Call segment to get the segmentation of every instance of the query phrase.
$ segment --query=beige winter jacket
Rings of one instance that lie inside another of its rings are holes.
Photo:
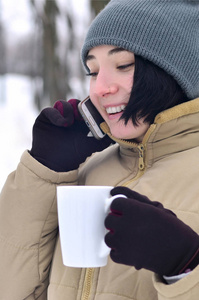
[[[80,169],[66,173],[56,173],[43,166],[35,160],[26,152],[23,155],[16,171],[10,174],[1,194],[0,201],[0,300],[22,300],[26,299],[53,300],[163,300],[198,300],[199,294],[199,266],[188,275],[176,283],[168,285],[150,271],[144,270],[136,271],[133,267],[117,264],[109,260],[108,265],[102,268],[90,269],[66,268],[62,263],[57,227],[56,186],[61,184],[68,185],[82,184],[91,185],[123,185],[148,196],[151,200],[162,202],[164,206],[172,210],[187,224],[199,233],[199,98],[180,105],[159,114],[144,137],[143,143],[139,145],[122,141],[99,153],[94,154]],[[104,123],[104,131],[109,130]]]

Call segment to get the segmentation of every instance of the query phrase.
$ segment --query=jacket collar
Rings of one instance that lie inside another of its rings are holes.
[[[190,149],[194,147],[199,146],[199,98],[181,104],[164,111],[158,114],[155,119],[153,124],[149,128],[144,137],[142,143],[138,143],[131,141],[119,139],[114,138],[111,134],[108,125],[104,122],[100,125],[103,131],[112,139],[116,142],[120,144],[121,148],[127,148],[133,151],[137,151],[139,156],[139,169],[144,171],[145,165],[149,166],[153,164],[153,162],[158,160],[166,156]]]

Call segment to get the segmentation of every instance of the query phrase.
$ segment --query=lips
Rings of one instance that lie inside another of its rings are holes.
[[[107,115],[108,114],[114,114],[122,112],[125,108],[127,106],[123,105],[118,105],[120,106],[115,106],[106,108]]]

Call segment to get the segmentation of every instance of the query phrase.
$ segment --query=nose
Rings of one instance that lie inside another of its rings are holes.
[[[111,94],[115,94],[118,90],[118,86],[117,84],[112,77],[111,74],[99,72],[96,79],[95,83],[94,92],[97,96],[102,97],[106,97]]]

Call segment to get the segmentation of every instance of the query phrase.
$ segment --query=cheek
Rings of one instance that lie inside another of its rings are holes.
[[[91,100],[91,101],[96,108],[98,105],[97,99],[94,94],[90,91],[89,95]]]
[[[95,98],[94,97],[94,85],[90,80],[89,90],[89,94],[91,99]],[[93,100],[92,99],[92,101],[93,101]]]
[[[98,107],[98,102],[96,94],[94,92],[94,84],[90,83],[89,94],[91,100],[94,105],[94,106]]]
[[[132,89],[134,81],[134,77],[132,74],[131,77],[130,75],[126,81],[125,80],[126,88],[128,91],[130,93]]]
[[[116,124],[116,126],[111,127],[111,132],[114,136],[118,138],[131,139],[136,139],[140,142],[145,134],[149,127],[149,124],[145,123],[142,123],[138,126],[134,126],[132,122],[130,121],[129,121],[126,126],[123,121],[120,121],[120,122]]]

